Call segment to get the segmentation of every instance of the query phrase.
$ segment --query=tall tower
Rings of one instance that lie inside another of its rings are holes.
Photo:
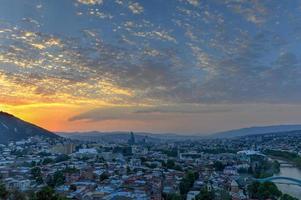
[[[133,132],[130,132],[130,136],[129,141],[128,140],[129,145],[134,145],[135,143],[135,137]]]

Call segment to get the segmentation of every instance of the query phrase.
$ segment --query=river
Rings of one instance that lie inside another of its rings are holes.
[[[294,178],[299,179],[301,180],[301,170],[289,164],[283,164],[288,162],[286,162],[281,160],[277,160],[281,163],[280,172],[276,175],[274,176],[282,176]],[[296,185],[278,184],[276,184],[279,190],[280,190],[284,193],[286,193],[301,200],[301,187]],[[280,181],[283,182],[287,182],[285,181]]]

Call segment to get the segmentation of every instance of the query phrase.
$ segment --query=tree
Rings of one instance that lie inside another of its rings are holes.
[[[39,176],[41,176],[41,171],[40,167],[35,167],[31,169],[31,174],[33,178],[35,178]]]
[[[54,160],[51,158],[45,158],[42,162],[43,165],[48,165],[46,164],[54,163]]]
[[[167,160],[166,167],[169,169],[173,169],[175,167],[175,163],[174,160],[169,160],[171,159]]]
[[[109,178],[109,175],[106,173],[102,173],[100,176],[99,181],[100,179],[100,183],[101,182]]]
[[[213,200],[214,198],[214,192],[212,191],[208,191],[207,188],[203,188],[200,192],[199,196],[198,194],[196,198],[198,200]]]
[[[45,187],[44,187],[39,191],[36,193],[36,195],[34,199],[37,200],[66,200],[66,198],[62,197],[61,197],[57,194],[55,192],[53,188],[47,186]]]
[[[42,174],[41,171],[40,167],[35,167],[31,169],[31,174],[33,179],[35,179],[35,180],[38,184],[42,184],[43,182]]]
[[[190,188],[193,186],[194,182],[197,178],[196,173],[197,175],[197,173],[190,171],[188,171],[185,175],[185,176],[180,183],[179,190],[180,188],[180,194],[185,195],[189,192]]]
[[[8,197],[9,193],[6,188],[4,184],[0,184],[0,199],[6,199]]]
[[[181,166],[179,165],[175,165],[174,168],[174,170],[181,171],[183,170]]]
[[[15,191],[12,191],[10,195],[10,199],[17,200],[26,200],[27,198],[26,199],[26,194],[23,193],[17,190],[13,190]]]
[[[127,165],[126,170],[127,175],[131,174],[132,172],[129,166],[128,167]]]
[[[78,190],[77,189],[77,186],[73,184],[71,184],[69,188],[69,190],[74,191]]]
[[[70,156],[63,154],[58,156],[57,156],[55,160],[56,164],[57,163],[69,160],[70,158]]]
[[[258,188],[260,184],[260,183],[256,181],[251,184],[247,186],[249,187],[247,189],[250,197],[254,198],[258,198]]]
[[[63,171],[63,173],[73,174],[74,173],[78,173],[80,170],[74,167],[66,167]]]
[[[143,157],[140,157],[141,162],[144,163],[148,160],[146,158],[142,156]]]
[[[30,165],[31,167],[35,167],[37,165],[36,161],[31,161]]]
[[[261,198],[263,197],[265,199],[270,198],[274,198],[276,199],[282,196],[282,192],[278,190],[277,186],[274,183],[270,182],[264,182],[264,183],[260,185],[258,189],[259,197]]]
[[[258,183],[260,182],[253,182],[252,184],[248,186],[248,191],[251,198],[256,198],[262,200],[270,198],[273,199],[277,199],[282,196],[281,190],[280,192],[277,187],[274,183],[270,182]]]
[[[46,181],[48,186],[55,187],[62,185],[65,183],[65,177],[62,171],[57,171],[52,175],[54,176],[49,176],[47,177],[47,181]]]
[[[221,190],[220,192],[220,196],[222,200],[232,200],[232,198],[229,192],[225,190]]]
[[[280,199],[281,200],[298,200],[298,199],[291,196],[287,194],[283,194]]]
[[[163,193],[163,196],[165,200],[182,200],[182,199],[181,195],[176,193],[168,194]]]
[[[218,161],[215,161],[213,165],[214,168],[218,171],[223,171],[225,167],[225,166],[222,162]]]

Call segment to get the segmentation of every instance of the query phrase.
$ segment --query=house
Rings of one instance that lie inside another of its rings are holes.
[[[186,200],[196,200],[197,195],[201,192],[199,191],[189,191],[187,194]]]

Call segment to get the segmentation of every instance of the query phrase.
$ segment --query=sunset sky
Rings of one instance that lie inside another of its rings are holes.
[[[0,0],[0,109],[53,131],[123,131],[170,132],[186,134],[197,133],[208,133],[242,127],[281,124],[301,124],[301,1],[263,0]]]

